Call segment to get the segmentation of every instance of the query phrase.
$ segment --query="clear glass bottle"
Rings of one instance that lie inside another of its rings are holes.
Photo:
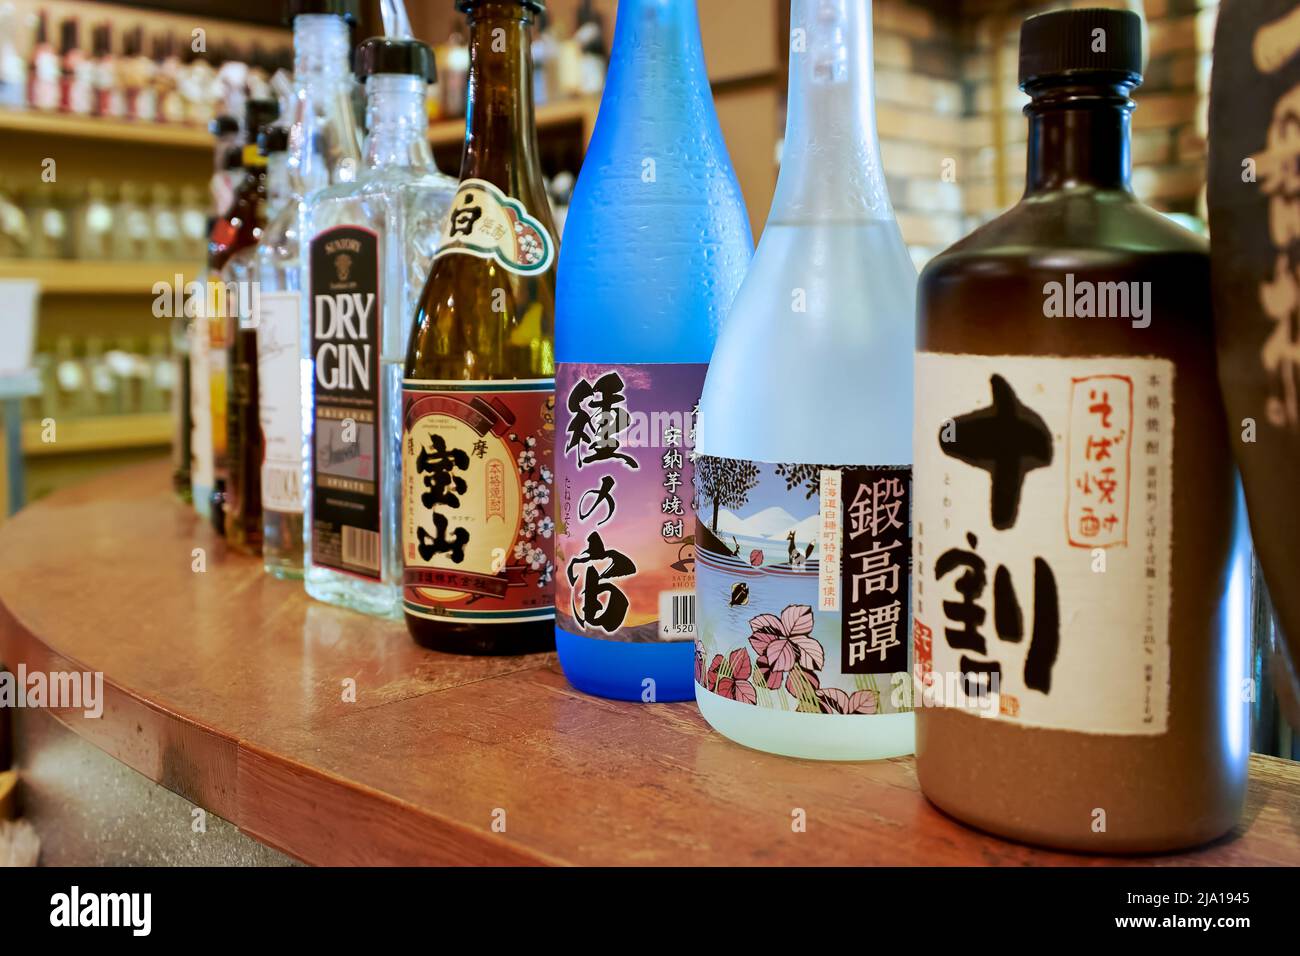
[[[619,6],[610,71],[597,122],[572,201],[557,276],[556,329],[558,432],[556,463],[556,644],[566,677],[580,690],[623,699],[667,701],[693,699],[694,633],[690,454],[693,448],[693,415],[719,328],[745,275],[754,248],[747,212],[716,117],[703,56],[695,0],[624,0]],[[602,562],[583,561],[593,548],[627,557],[636,568],[615,580],[601,580]],[[636,417],[652,421],[664,421],[641,441],[629,441]],[[595,505],[606,479],[611,482],[609,507]],[[608,430],[603,425],[621,414],[623,421]]]
[[[302,256],[304,300],[303,346],[309,358],[308,455],[305,462],[304,545],[306,590],[315,598],[381,616],[399,616],[402,568],[398,528],[401,469],[401,383],[408,331],[439,237],[439,227],[456,191],[455,181],[437,171],[428,141],[425,94],[435,69],[430,47],[416,40],[376,37],[358,47],[357,69],[366,79],[368,133],[358,181],[321,190],[305,202],[302,235],[311,237]]]
[[[792,0],[788,115],[782,166],[767,225],[713,355],[700,407],[696,463],[697,700],[704,717],[721,733],[748,746],[786,755],[825,759],[870,759],[909,753],[914,739],[909,670],[908,563],[915,271],[896,225],[882,170],[874,118],[870,5],[866,0]]]
[[[232,256],[221,273],[228,289],[238,290],[238,306],[229,353],[227,417],[228,470],[224,501],[226,538],[231,547],[244,553],[258,555],[262,554],[263,526],[262,479],[265,462],[266,433],[262,425],[260,396],[262,383],[295,401],[299,395],[296,335],[287,333],[281,342],[269,341],[269,347],[282,346],[282,367],[288,379],[283,382],[263,377],[260,344],[263,338],[262,321],[266,316],[258,277],[261,261],[262,240],[267,236],[264,228],[257,245],[244,248]],[[257,133],[257,149],[265,164],[265,215],[268,223],[284,212],[291,198],[287,167],[288,130],[282,126],[265,126]],[[286,333],[296,332],[296,297],[286,317]],[[297,452],[301,441],[290,441],[290,451]],[[271,317],[274,324],[277,300],[272,300]]]
[[[353,79],[349,63],[349,4],[306,0],[291,6],[294,46],[293,88],[285,133],[274,127],[266,131],[269,138],[287,137],[282,171],[275,162],[268,168],[268,188],[288,190],[283,207],[269,222],[257,249],[260,308],[258,328],[259,410],[266,455],[262,471],[263,553],[266,571],[280,578],[301,578],[303,571],[303,471],[305,464],[304,409],[310,406],[310,392],[301,343],[304,318],[301,285],[300,239],[305,196],[333,183],[352,181],[360,163],[360,140],[351,105]]]
[[[108,198],[108,191],[100,180],[91,180],[87,185],[83,201],[76,213],[73,230],[74,246],[74,258],[85,261],[102,260],[117,256],[115,249],[115,219],[113,207]]]

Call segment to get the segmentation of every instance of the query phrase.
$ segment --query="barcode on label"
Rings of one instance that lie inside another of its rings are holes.
[[[378,532],[366,530],[347,525],[342,525],[342,559],[343,563],[376,571],[380,571],[380,536]]]
[[[661,592],[659,609],[660,629],[660,638],[665,639],[682,639],[694,636],[696,623],[696,597],[693,591]]]

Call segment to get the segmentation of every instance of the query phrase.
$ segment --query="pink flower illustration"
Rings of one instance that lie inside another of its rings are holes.
[[[706,688],[724,697],[746,704],[757,704],[756,691],[749,679],[752,673],[752,667],[747,650],[742,647],[732,651],[725,662],[721,654],[715,656],[709,668],[705,684]]]
[[[809,605],[788,605],[779,618],[771,614],[760,614],[750,620],[751,631],[750,643],[758,655],[760,669],[784,675],[798,664],[805,672],[820,670],[824,666],[825,658],[824,650],[818,641],[810,636],[815,622],[812,610]],[[779,678],[774,684],[769,676],[768,681],[769,688],[779,686]]]
[[[817,697],[823,713],[832,714],[876,714],[878,705],[878,695],[876,691],[868,690],[859,690],[850,694],[838,688],[826,688],[818,691]]]

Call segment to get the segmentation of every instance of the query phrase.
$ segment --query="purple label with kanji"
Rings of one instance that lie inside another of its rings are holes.
[[[626,365],[561,363],[556,370],[556,618],[558,626],[573,635],[617,641],[655,643],[692,640],[695,636],[693,477],[691,459],[694,446],[695,412],[707,368],[706,364],[648,364]]]

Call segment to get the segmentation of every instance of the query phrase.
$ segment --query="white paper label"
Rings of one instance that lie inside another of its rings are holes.
[[[921,353],[917,355],[914,496],[914,673],[917,693],[927,705],[968,707],[988,716],[1032,726],[1098,734],[1157,735],[1166,731],[1168,712],[1171,518],[1174,366],[1166,359],[1122,357],[1072,358]]]
[[[210,350],[207,322],[203,319],[195,319],[189,327],[191,373],[190,383],[191,421],[191,474],[192,486],[197,492],[206,494],[211,491],[214,479],[210,368],[209,358]]]
[[[303,472],[302,449],[300,358],[300,295],[296,292],[262,292],[260,298],[257,331],[258,349],[259,419],[265,442],[265,454],[262,470],[262,501],[264,509],[289,514],[301,514],[303,510],[302,477]]]

